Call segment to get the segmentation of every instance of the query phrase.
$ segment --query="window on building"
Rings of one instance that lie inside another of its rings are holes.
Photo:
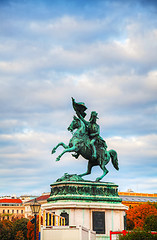
[[[17,209],[17,213],[18,215],[18,211]]]
[[[68,226],[69,224],[69,214],[67,212],[63,211],[60,215],[60,216],[65,218],[65,226]],[[60,222],[60,224],[61,224],[61,223]]]
[[[9,209],[8,212],[9,214]]]
[[[23,214],[23,210],[21,210],[21,214]]]
[[[12,213],[14,213],[14,210],[12,210]]]
[[[3,210],[3,213],[5,213],[5,210]]]

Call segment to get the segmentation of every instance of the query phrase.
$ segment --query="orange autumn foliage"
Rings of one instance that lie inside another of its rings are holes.
[[[143,227],[146,217],[147,217],[151,215],[155,215],[157,214],[157,210],[155,206],[154,205],[149,203],[144,203],[146,204],[142,204],[134,207],[128,210],[127,210],[126,214],[127,212],[127,219],[128,223],[131,222],[135,223],[134,224],[134,228],[139,228],[143,229]]]
[[[27,235],[27,239],[30,240],[34,240],[34,226],[36,226],[29,221],[27,224],[27,230],[28,228]],[[36,229],[36,239],[39,239],[39,216],[37,216]]]
[[[25,240],[24,236],[22,231],[19,231],[16,233],[15,240]]]

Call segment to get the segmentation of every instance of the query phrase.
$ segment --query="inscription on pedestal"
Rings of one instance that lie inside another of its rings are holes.
[[[59,181],[51,185],[51,191],[50,198],[47,200],[48,202],[62,200],[67,200],[94,201],[111,202],[115,202],[120,203],[122,200],[119,198],[118,193],[118,189],[117,191],[118,186],[113,183],[94,182],[90,181],[82,181],[78,182],[72,181]]]
[[[96,231],[97,234],[105,234],[105,212],[103,212],[93,211],[93,231]]]

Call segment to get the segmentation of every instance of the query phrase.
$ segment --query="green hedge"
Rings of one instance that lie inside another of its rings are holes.
[[[143,225],[144,230],[149,231],[157,231],[157,215],[151,215],[147,217],[145,221],[144,226]]]
[[[150,232],[138,230],[135,230],[129,233],[125,236],[121,236],[120,235],[119,240],[157,240],[157,234],[154,234],[156,235],[150,233]]]

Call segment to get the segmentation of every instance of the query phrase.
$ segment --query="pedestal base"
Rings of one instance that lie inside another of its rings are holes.
[[[51,194],[48,200],[47,204],[42,205],[42,208],[45,210],[51,211],[58,215],[66,217],[66,224],[70,226],[74,225],[77,227],[81,225],[90,230],[97,231],[96,239],[109,239],[110,230],[115,231],[124,229],[124,222],[125,210],[128,208],[122,204],[120,199],[118,195],[118,186],[113,183],[85,181],[81,179],[76,175],[67,175],[57,181],[51,185]]]

